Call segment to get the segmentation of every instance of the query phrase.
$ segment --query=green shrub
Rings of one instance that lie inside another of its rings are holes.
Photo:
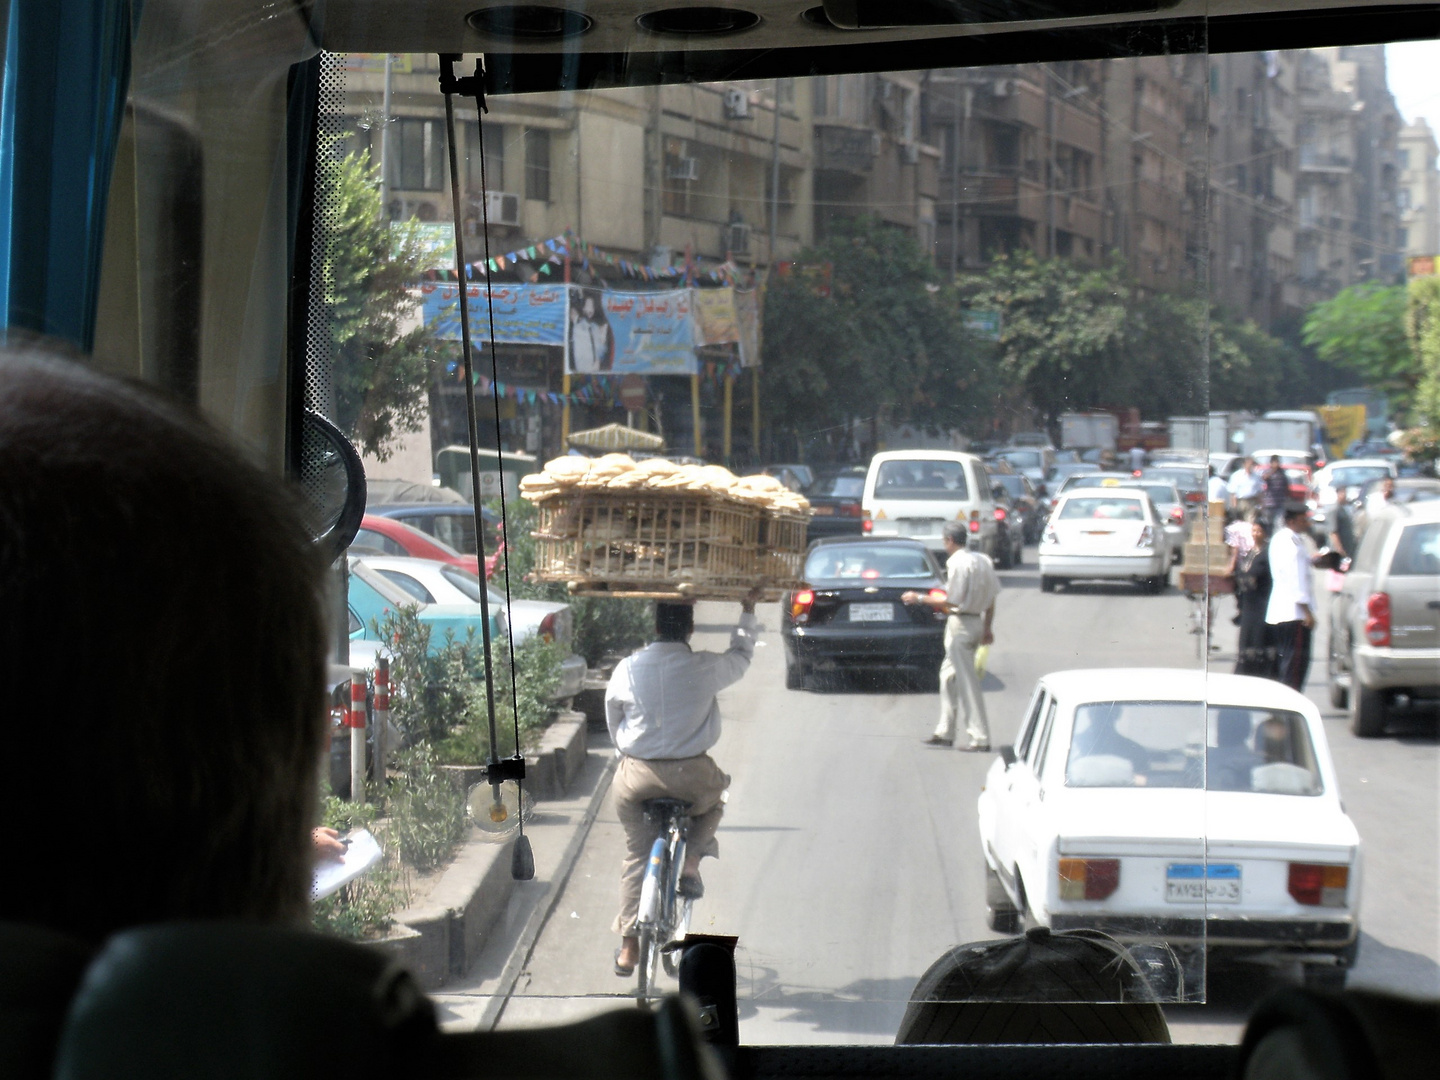
[[[429,744],[421,743],[399,755],[397,762],[399,769],[398,791],[392,795],[390,828],[387,835],[393,838],[403,861],[423,872],[434,869],[448,860],[468,829],[464,798],[448,778],[441,773],[439,755]]]
[[[312,923],[318,930],[355,940],[378,937],[394,923],[393,914],[409,904],[410,894],[404,872],[393,849],[375,829],[378,808],[373,802],[353,803],[328,794],[323,804],[321,823],[341,831],[363,828],[375,832],[384,852],[383,860],[360,877],[329,896],[315,902],[312,911]]]

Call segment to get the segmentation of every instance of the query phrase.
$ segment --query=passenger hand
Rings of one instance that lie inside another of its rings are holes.
[[[903,592],[900,598],[902,602],[907,605],[911,605],[919,602],[920,598],[919,593],[913,590],[908,590]]]
[[[994,636],[992,631],[987,629],[981,634],[980,644],[985,645],[991,645],[994,641]]]
[[[761,598],[763,591],[761,586],[754,586],[741,601],[742,612],[749,614],[753,614],[757,601]]]
[[[338,831],[328,827],[318,827],[312,830],[312,841],[318,861],[341,859],[347,851],[346,845],[340,840]]]

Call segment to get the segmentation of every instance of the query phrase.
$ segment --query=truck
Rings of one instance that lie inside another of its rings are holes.
[[[1108,412],[1091,412],[1087,413],[1068,413],[1060,415],[1061,437],[1061,447],[1069,449],[1088,449],[1115,450],[1119,424],[1116,416]]]
[[[1203,452],[1207,450],[1209,437],[1209,418],[1204,416],[1172,416],[1167,419],[1167,428],[1169,436],[1169,445],[1171,449],[1194,450]]]
[[[1284,450],[1311,452],[1315,425],[1310,420],[1266,417],[1246,424],[1244,428],[1244,452],[1251,455],[1257,451]]]

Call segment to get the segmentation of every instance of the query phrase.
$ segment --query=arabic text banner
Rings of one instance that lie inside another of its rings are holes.
[[[608,292],[571,285],[567,370],[581,374],[689,375],[698,371],[693,307],[690,289],[638,293]]]
[[[566,285],[495,284],[489,291],[494,321],[494,340],[500,343],[544,345],[566,347]],[[419,285],[425,324],[437,340],[459,341],[461,337],[457,282],[425,282]],[[471,284],[466,289],[472,341],[490,341],[490,314],[487,310],[485,286]]]

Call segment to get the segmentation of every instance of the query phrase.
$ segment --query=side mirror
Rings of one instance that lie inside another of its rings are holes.
[[[1013,745],[1001,745],[997,751],[1006,768],[1008,768],[1016,763],[1017,759]]]

